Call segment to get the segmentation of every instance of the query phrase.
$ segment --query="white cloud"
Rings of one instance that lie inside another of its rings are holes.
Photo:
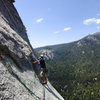
[[[71,30],[71,27],[67,27],[61,30],[58,30],[54,32],[55,34],[60,33],[62,32]]]
[[[41,18],[36,20],[37,23],[40,23],[45,19]]]
[[[60,31],[55,31],[54,33],[56,34],[62,32]]]
[[[62,30],[65,31],[71,30],[71,27],[67,27]]]
[[[88,25],[92,23],[100,24],[100,19],[92,18],[88,19],[87,19],[83,21],[83,24]]]

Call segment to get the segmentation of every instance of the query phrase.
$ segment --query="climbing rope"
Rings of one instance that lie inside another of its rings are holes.
[[[45,100],[45,87],[43,85],[43,99],[41,100]]]
[[[38,100],[40,100],[40,98],[27,87],[24,83],[25,82],[21,82],[23,81],[17,76],[17,73],[16,75],[11,67],[10,62],[7,66],[7,63],[6,66],[8,70],[10,73],[11,74],[24,86],[29,92],[32,96],[33,96]]]
[[[28,88],[24,83],[18,76],[16,73],[15,74],[12,68],[10,63],[6,63],[4,58],[1,54],[0,56],[0,60],[2,60],[5,66],[11,75],[15,77],[23,86],[27,89],[30,94],[36,98],[36,100],[40,100],[40,97],[39,97]]]

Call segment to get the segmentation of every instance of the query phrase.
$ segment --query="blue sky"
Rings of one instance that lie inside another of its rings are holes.
[[[27,30],[27,33],[30,41],[33,47],[33,48],[50,45],[58,44],[67,43],[78,40],[90,34],[92,34],[96,32],[100,32],[100,0],[16,0],[16,2],[14,4]]]

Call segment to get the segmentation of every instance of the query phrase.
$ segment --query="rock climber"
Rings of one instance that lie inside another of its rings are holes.
[[[46,73],[47,71],[45,61],[43,55],[40,55],[40,56],[39,60],[31,62],[35,64],[40,64],[41,67],[40,72],[40,77],[42,78],[43,82],[43,84],[47,84],[47,80]]]

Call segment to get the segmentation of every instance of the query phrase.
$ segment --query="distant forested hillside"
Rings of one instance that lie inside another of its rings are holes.
[[[44,54],[44,55],[47,59],[46,61],[49,72],[48,77],[51,82],[53,85],[61,94],[65,99],[66,100],[100,100],[100,32],[90,35],[78,41],[70,43],[58,45],[44,47],[35,49],[35,53],[36,51],[38,55],[40,54]]]

